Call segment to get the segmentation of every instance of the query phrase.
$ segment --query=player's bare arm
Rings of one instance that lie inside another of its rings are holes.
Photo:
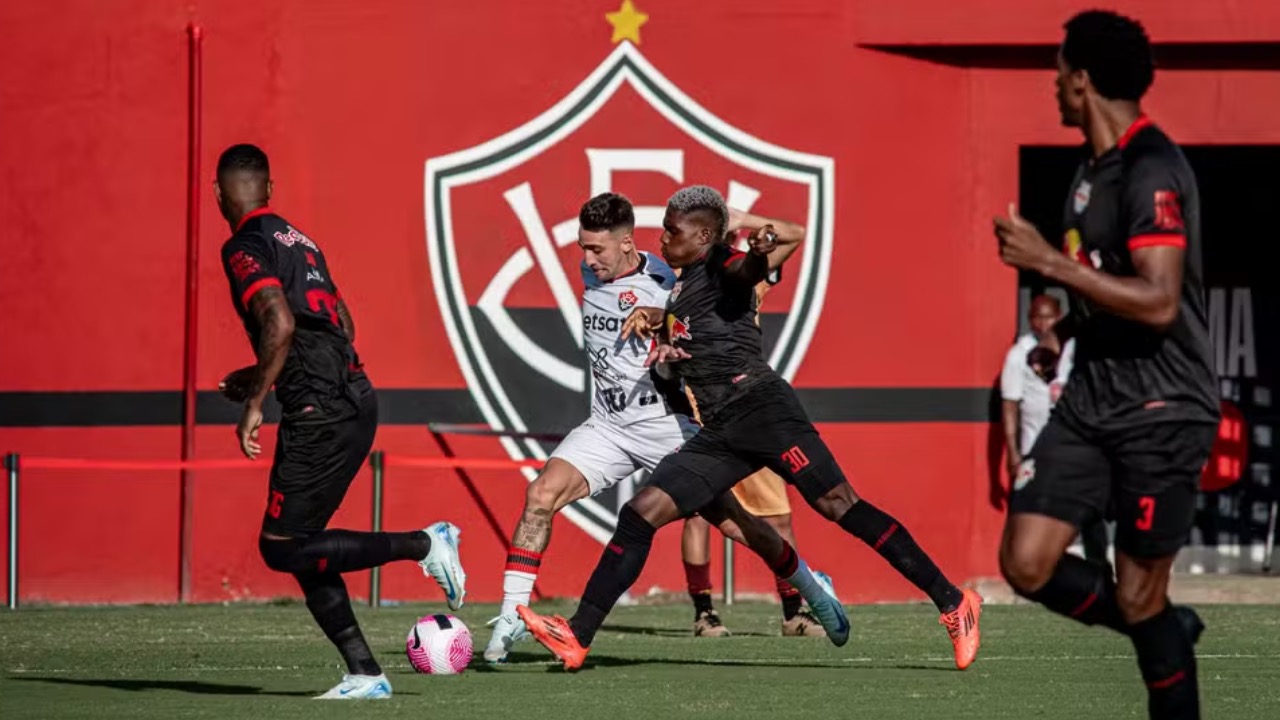
[[[251,365],[234,370],[227,374],[219,384],[218,388],[226,398],[234,402],[244,402],[250,395],[254,377],[257,370],[257,365]]]
[[[336,313],[339,319],[340,325],[349,342],[354,343],[355,339],[355,327],[353,319],[348,306],[344,300],[339,299],[336,308]]]
[[[1011,481],[1015,477],[1022,460],[1019,445],[1020,409],[1018,401],[1003,399],[1002,404],[1002,427],[1007,450],[1007,467]]]
[[[1173,323],[1178,314],[1184,261],[1184,249],[1172,246],[1155,246],[1135,249],[1131,253],[1136,277],[1122,277],[1108,274],[1074,261],[1048,244],[1035,226],[1020,216],[1011,204],[1008,218],[995,218],[995,234],[999,240],[1001,260],[1014,267],[1038,272],[1049,280],[1062,284],[1113,314],[1163,330]]]
[[[292,341],[295,323],[282,289],[275,286],[267,286],[255,293],[249,303],[251,312],[262,329],[256,353],[258,360],[243,413],[236,430],[243,454],[254,460],[262,451],[257,439],[259,428],[262,422],[262,405],[284,366]]]
[[[636,307],[624,322],[621,331],[621,339],[625,341],[634,335],[642,339],[649,339],[655,337],[662,328],[665,309],[658,307]]]
[[[765,254],[768,256],[768,271],[772,271],[782,266],[798,248],[808,234],[805,226],[783,220],[763,217],[729,208],[728,231],[735,234],[738,230],[745,229],[752,233],[753,238],[764,226],[770,226],[776,238],[776,247]]]
[[[793,226],[791,236],[785,241],[774,225],[764,224],[754,230],[748,240],[749,249],[746,253],[729,264],[726,271],[728,276],[736,278],[741,283],[754,286],[765,280],[772,271],[780,267],[798,246],[804,235],[804,229],[800,226]]]

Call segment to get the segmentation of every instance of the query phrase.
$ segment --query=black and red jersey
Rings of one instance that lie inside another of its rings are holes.
[[[1073,296],[1071,312],[1064,321],[1064,332],[1077,338],[1073,371],[1057,408],[1088,427],[1119,428],[1160,420],[1216,422],[1219,414],[1219,395],[1214,371],[1204,292],[1199,194],[1195,176],[1177,144],[1143,116],[1106,153],[1081,163],[1066,202],[1064,252],[1077,261],[1114,276],[1136,276],[1132,253],[1143,248],[1163,245],[1185,248],[1179,313],[1172,326],[1165,331],[1109,313],[1079,296]]]
[[[328,406],[328,400],[349,395],[348,385],[352,378],[363,374],[356,352],[342,329],[337,310],[340,294],[321,249],[306,235],[265,206],[245,215],[231,238],[222,247],[222,260],[234,304],[256,352],[259,346],[261,329],[248,304],[254,294],[268,286],[280,287],[295,318],[294,336],[285,363],[275,385],[276,395],[287,415],[308,405]]]
[[[666,316],[667,336],[673,345],[688,352],[692,358],[676,364],[681,377],[692,391],[700,415],[705,420],[759,379],[776,374],[764,359],[762,334],[757,318],[759,298],[754,284],[741,282],[726,272],[728,265],[744,254],[718,242],[710,248],[701,259],[684,268],[669,297]]]

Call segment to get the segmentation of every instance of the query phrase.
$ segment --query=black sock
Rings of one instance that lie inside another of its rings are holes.
[[[701,592],[697,593],[691,593],[690,596],[693,601],[696,619],[705,612],[710,612],[714,611],[712,596],[709,592]]]
[[[306,604],[318,625],[339,651],[347,664],[348,673],[362,675],[379,675],[382,671],[364,638],[354,615],[346,587],[340,573],[329,572],[325,573],[305,573],[294,575],[304,593]]]
[[[794,594],[781,596],[784,620],[789,621],[799,614],[804,599],[797,593]]]
[[[927,594],[941,612],[951,612],[959,606],[963,598],[962,592],[944,576],[926,553],[918,546],[905,528],[893,518],[863,499],[855,503],[837,522],[841,527],[873,548],[901,574],[918,588]]]
[[[1129,635],[1134,646],[1142,676],[1148,688],[1149,718],[1162,720],[1199,720],[1200,714],[1196,662],[1191,639],[1167,604],[1156,616],[1129,626]]]
[[[1115,598],[1115,584],[1109,565],[1086,560],[1071,554],[1065,554],[1060,560],[1048,582],[1037,591],[1030,593],[1018,593],[1025,597],[1041,604],[1052,611],[1087,625],[1100,625],[1124,633],[1126,629]]]
[[[423,560],[430,550],[431,542],[427,533],[419,531],[394,533],[384,532],[362,532],[336,529],[323,531],[308,537],[283,540],[260,539],[260,551],[268,566],[274,570],[291,573],[345,573],[376,567],[396,560]]]
[[[569,622],[571,628],[582,647],[590,646],[598,629],[621,595],[638,579],[647,559],[656,529],[628,505],[619,512],[617,528],[587,584],[576,612]]]

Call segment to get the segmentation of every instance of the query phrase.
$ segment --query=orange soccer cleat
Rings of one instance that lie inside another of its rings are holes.
[[[565,670],[576,670],[582,666],[590,649],[581,645],[566,620],[560,616],[542,616],[523,605],[517,607],[517,613],[535,639],[562,661]]]
[[[963,596],[961,603],[956,609],[940,616],[939,623],[945,626],[953,644],[956,668],[963,670],[970,666],[976,657],[980,644],[979,620],[981,613],[982,598],[974,591],[966,588],[962,590]]]

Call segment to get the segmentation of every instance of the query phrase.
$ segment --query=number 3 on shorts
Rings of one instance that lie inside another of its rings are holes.
[[[1138,506],[1141,512],[1141,516],[1135,521],[1135,526],[1138,530],[1145,531],[1151,530],[1153,523],[1153,517],[1156,504],[1156,499],[1151,496],[1143,496],[1138,499]]]

